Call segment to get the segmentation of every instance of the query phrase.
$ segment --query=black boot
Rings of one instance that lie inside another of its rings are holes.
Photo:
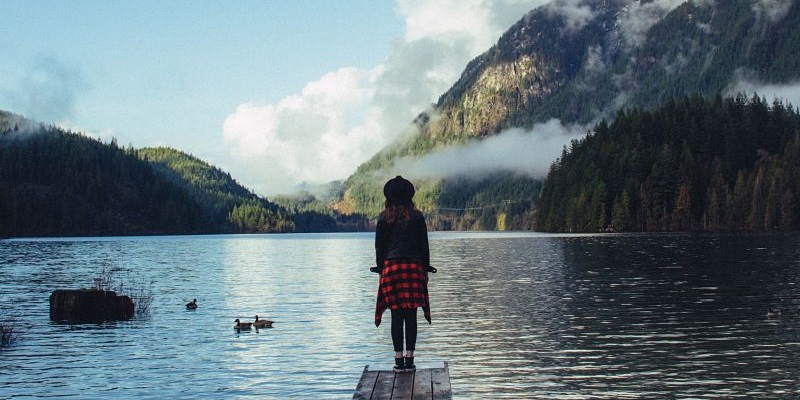
[[[405,369],[410,370],[415,370],[416,368],[416,366],[414,364],[414,357],[405,357],[404,363],[405,367]]]
[[[394,371],[401,371],[405,369],[404,357],[395,357],[395,366],[393,367]]]

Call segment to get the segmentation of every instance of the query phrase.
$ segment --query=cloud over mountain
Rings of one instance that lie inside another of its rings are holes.
[[[320,183],[342,178],[404,131],[415,116],[425,109],[457,79],[465,64],[493,44],[505,29],[532,8],[547,1],[523,1],[459,0],[439,1],[399,0],[396,8],[407,23],[404,37],[395,41],[384,63],[369,71],[344,67],[306,85],[301,93],[287,97],[273,104],[244,103],[228,116],[223,127],[223,135],[238,160],[230,169],[263,193],[289,192],[300,182]]]
[[[800,105],[800,82],[794,82],[783,84],[771,84],[744,79],[740,79],[734,84],[729,87],[726,95],[733,96],[740,92],[751,96],[757,93],[759,97],[763,97],[769,102],[776,100],[781,101],[786,105],[790,104],[795,108]]]
[[[556,119],[552,119],[548,122],[534,125],[530,130],[512,128],[483,140],[474,140],[464,146],[447,148],[418,158],[405,157],[395,164],[395,172],[389,175],[402,174],[410,178],[419,179],[435,179],[451,177],[470,177],[478,179],[494,172],[509,172],[526,175],[543,180],[552,162],[572,140],[582,137],[589,128],[581,126],[566,126]]]
[[[2,94],[6,97],[13,99],[12,103],[21,104],[24,109],[18,110],[31,119],[52,120],[61,122],[74,116],[76,96],[88,87],[85,77],[80,69],[66,65],[57,58],[49,56],[38,58],[31,66],[26,75],[21,78],[15,90],[7,89]]]

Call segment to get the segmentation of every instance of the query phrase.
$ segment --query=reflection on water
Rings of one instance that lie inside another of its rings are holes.
[[[448,360],[455,398],[664,398],[794,397],[800,394],[800,327],[799,321],[800,235],[576,235],[432,233],[432,262],[440,272],[431,276],[432,325],[421,323],[416,364]],[[336,234],[21,240],[0,241],[0,304],[2,316],[14,318],[21,335],[17,345],[0,352],[0,396],[107,398],[350,398],[364,364],[388,367],[394,361],[387,323],[375,329],[372,316],[378,277],[367,270],[374,260],[372,234]],[[48,295],[56,288],[89,286],[100,269],[106,264],[135,271],[154,282],[156,295],[150,316],[129,321],[94,325],[55,324],[48,321]],[[274,328],[235,332],[233,319],[252,321],[255,315],[275,321]],[[770,305],[783,309],[781,318],[766,318]],[[196,297],[200,308],[188,312],[183,304]]]
[[[473,397],[543,397],[638,398],[679,396],[698,397],[769,397],[800,393],[796,376],[800,371],[797,311],[799,297],[796,284],[799,272],[798,235],[757,236],[753,237],[677,235],[635,236],[609,236],[496,240],[446,242],[455,255],[464,252],[474,256],[449,259],[454,275],[465,276],[471,284],[467,291],[460,283],[436,291],[448,302],[451,326],[436,329],[437,334],[462,337],[461,355],[451,367],[454,388],[467,389]],[[785,310],[780,320],[768,320],[765,315],[770,304]],[[499,395],[496,387],[509,389]]]

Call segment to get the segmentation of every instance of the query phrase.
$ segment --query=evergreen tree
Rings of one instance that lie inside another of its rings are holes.
[[[777,101],[771,105],[756,95],[749,98],[741,95],[726,100],[718,96],[707,99],[696,96],[666,102],[663,107],[649,111],[635,110],[619,112],[611,125],[600,122],[593,132],[571,146],[549,170],[537,212],[536,229],[558,231],[594,231],[602,228],[604,221],[610,220],[613,229],[650,231],[673,230],[753,230],[794,229],[800,227],[796,202],[800,185],[800,146],[800,113]],[[606,214],[610,203],[611,215]]]

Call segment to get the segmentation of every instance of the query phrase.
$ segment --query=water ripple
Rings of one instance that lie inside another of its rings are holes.
[[[431,276],[432,325],[420,323],[417,365],[448,360],[455,399],[518,398],[600,399],[681,397],[702,398],[770,398],[799,396],[800,350],[798,315],[798,235],[610,235],[468,234],[436,233],[431,235],[432,261],[440,273]],[[387,323],[376,329],[372,323],[377,276],[366,271],[373,259],[372,234],[351,234],[16,240],[0,242],[0,315],[18,323],[19,343],[0,352],[0,397],[45,398],[350,398],[364,364],[388,368],[393,358]],[[109,265],[132,270],[155,283],[151,316],[126,322],[98,324],[62,324],[49,322],[47,297],[57,288],[90,286],[99,269]],[[235,332],[233,319],[252,320],[255,315],[275,321],[275,328]],[[781,319],[766,319],[765,309],[772,304],[784,309]],[[197,297],[199,310],[186,311],[182,304]]]

